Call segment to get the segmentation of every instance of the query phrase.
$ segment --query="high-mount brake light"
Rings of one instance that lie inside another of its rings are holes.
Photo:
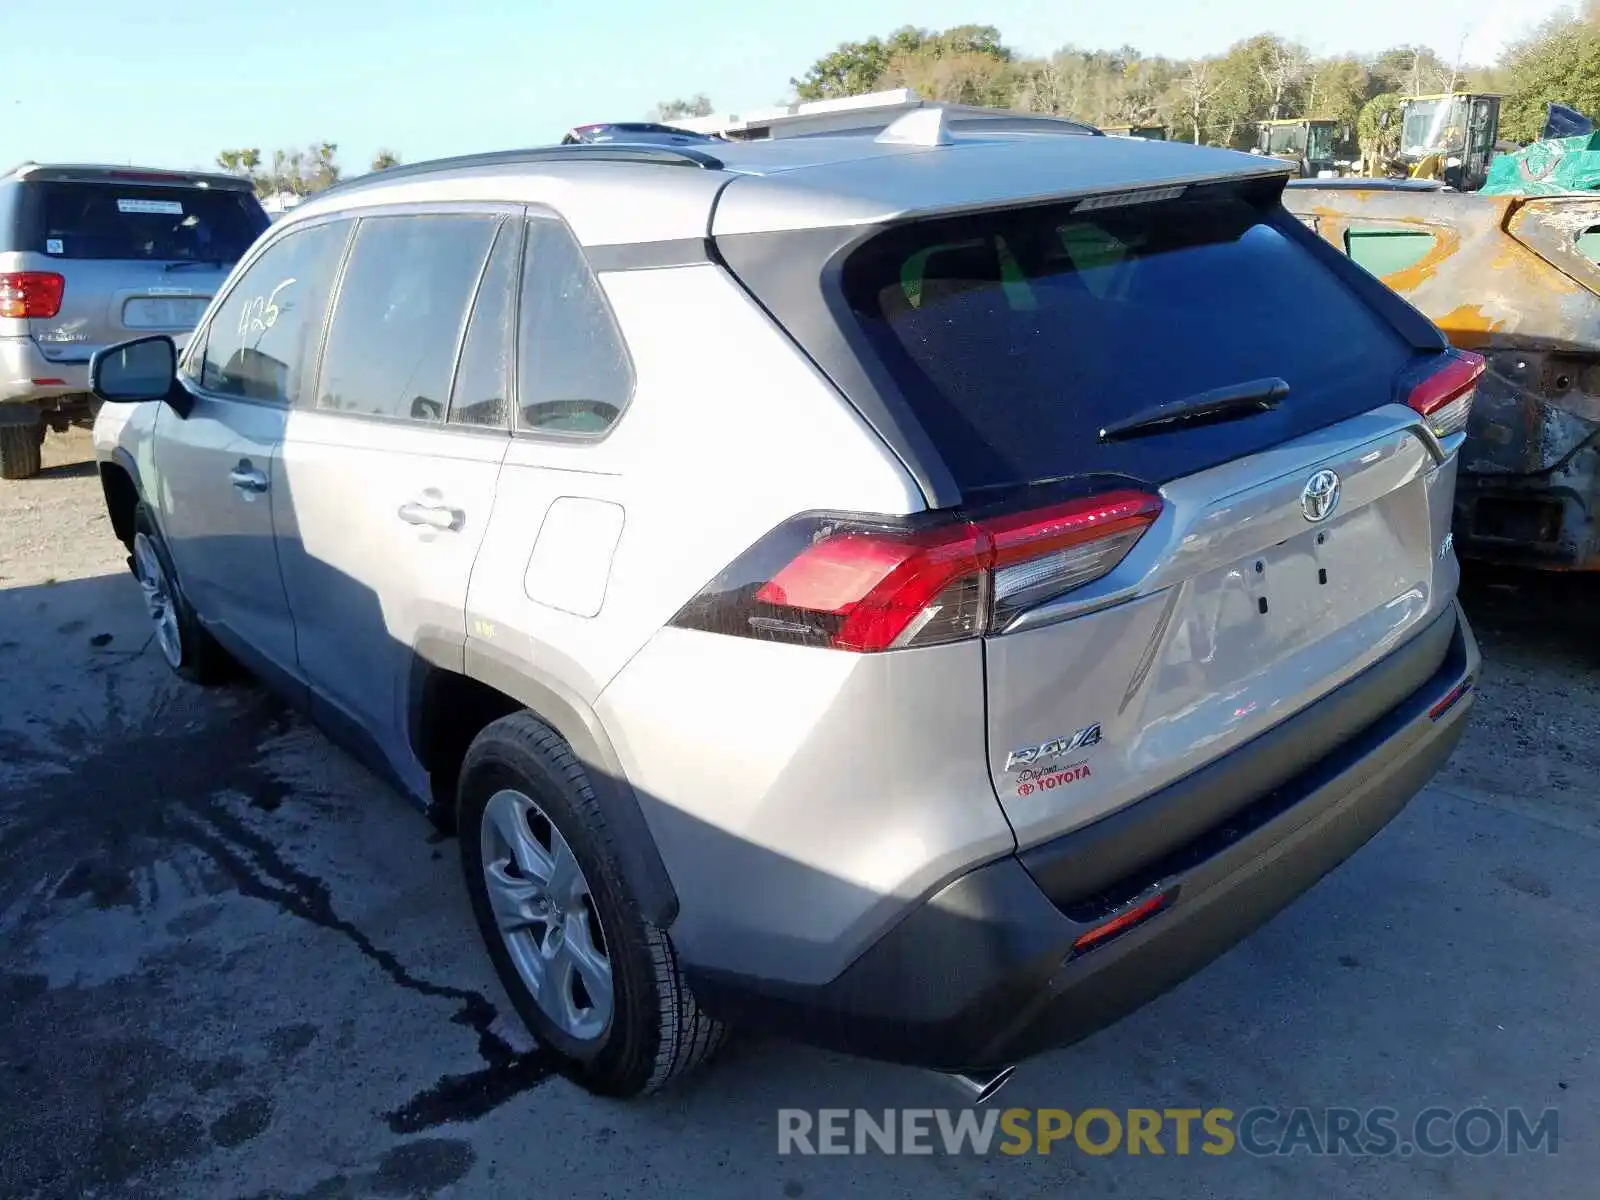
[[[954,641],[1001,631],[1016,613],[1104,576],[1122,560],[1158,516],[1163,505],[1158,496],[1126,489],[1000,517],[956,518],[913,530],[860,518],[800,517],[777,528],[704,589],[673,619],[676,626],[867,653]]]
[[[1173,187],[1140,189],[1092,196],[1079,201],[1072,207],[1075,213],[1161,202],[1177,199],[1187,193],[1187,185]]]
[[[1404,398],[1405,403],[1425,418],[1436,437],[1442,439],[1464,431],[1469,420],[1478,381],[1487,366],[1483,356],[1472,352],[1451,348],[1444,353],[1441,363],[1412,386]]]

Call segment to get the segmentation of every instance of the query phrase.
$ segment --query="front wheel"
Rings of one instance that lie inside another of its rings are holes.
[[[564,1073],[594,1093],[627,1098],[652,1093],[709,1059],[724,1039],[726,1028],[700,1010],[686,984],[667,933],[645,920],[624,880],[610,830],[582,768],[560,736],[526,711],[494,721],[473,740],[461,773],[457,824],[464,874],[478,924],[503,985],[526,1026],[556,1057]]]
[[[178,586],[169,554],[149,509],[142,503],[136,507],[130,563],[141,590],[152,625],[152,639],[163,658],[175,673],[193,683],[210,684],[226,681],[232,673],[232,664],[225,652],[202,627]]]

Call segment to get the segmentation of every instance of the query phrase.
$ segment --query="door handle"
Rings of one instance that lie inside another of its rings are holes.
[[[265,493],[269,486],[268,479],[264,473],[250,465],[248,460],[244,460],[231,470],[229,476],[232,486],[240,491],[254,494]]]
[[[441,505],[411,501],[399,506],[398,515],[405,523],[446,531],[455,531],[460,529],[464,521],[464,513],[460,510]]]

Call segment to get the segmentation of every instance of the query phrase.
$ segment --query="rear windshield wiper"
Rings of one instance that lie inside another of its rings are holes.
[[[226,260],[219,258],[198,259],[175,261],[166,264],[163,270],[170,272],[182,269],[201,266],[221,269],[231,265]]]
[[[1147,409],[1105,427],[1099,431],[1098,442],[1105,443],[1175,431],[1181,429],[1236,420],[1275,409],[1290,391],[1288,383],[1280,378],[1266,378],[1214,389],[1177,401]]]

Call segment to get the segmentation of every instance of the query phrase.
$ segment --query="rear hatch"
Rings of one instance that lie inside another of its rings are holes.
[[[144,334],[166,333],[183,342],[232,268],[269,222],[253,192],[194,185],[177,176],[131,171],[122,176],[104,173],[62,178],[30,178],[23,183],[22,270],[58,274],[63,280],[58,311],[30,319],[29,332],[47,359],[59,362],[83,362],[101,347]]]
[[[1167,198],[1114,197],[903,223],[879,233],[850,254],[839,277],[847,313],[949,470],[978,526],[998,511],[985,648],[990,769],[997,794],[1024,846],[1096,819],[1205,765],[1339,686],[1407,639],[1451,601],[1455,563],[1442,553],[1454,468],[1396,400],[1410,374],[1438,368],[1341,278],[1279,204],[1280,182],[1197,188]],[[1227,420],[1136,423],[1141,413],[1210,396]],[[1005,566],[1007,536],[1054,549]]]

